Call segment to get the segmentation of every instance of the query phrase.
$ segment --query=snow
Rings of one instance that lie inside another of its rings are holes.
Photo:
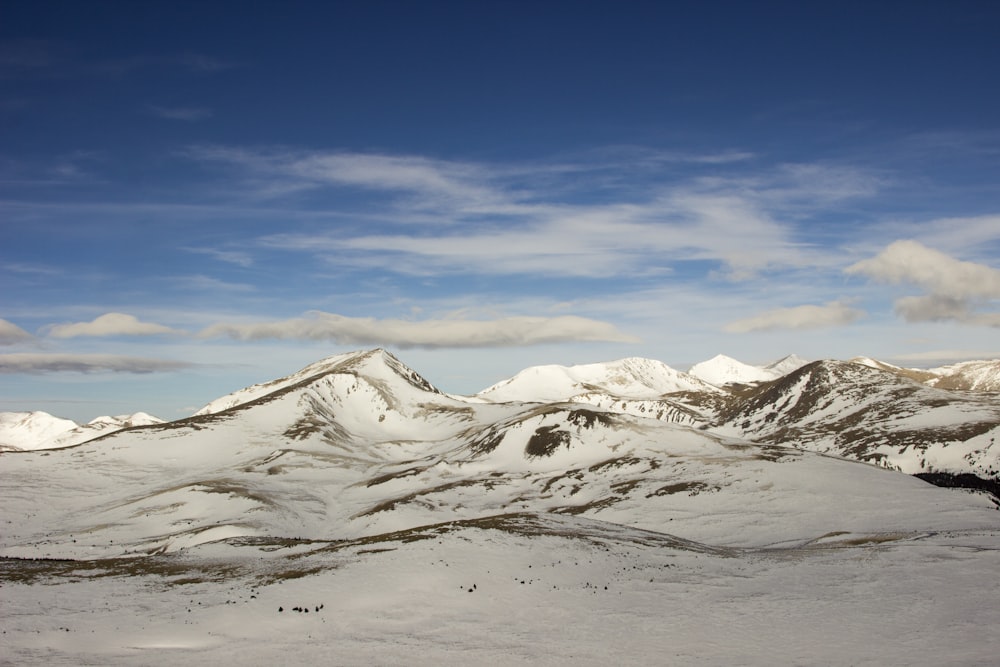
[[[808,363],[805,359],[793,354],[765,366],[752,366],[722,354],[719,354],[709,360],[694,364],[687,373],[712,385],[720,387],[733,383],[747,384],[770,381],[782,377]]]
[[[597,391],[614,396],[637,399],[654,399],[671,392],[688,391],[711,391],[709,387],[699,379],[673,369],[659,361],[641,358],[627,358],[612,362],[569,366],[547,365],[528,368],[509,379],[496,384],[478,393],[477,398],[498,402],[510,401],[539,402],[567,401],[579,394]]]
[[[929,373],[936,375],[937,377],[927,382],[929,385],[974,391],[993,392],[1000,392],[1000,360],[979,360],[962,362],[947,366],[929,369]]]
[[[835,536],[813,545],[747,551],[714,549],[586,520],[526,517],[521,531],[508,522],[497,527],[454,527],[407,542],[404,536],[377,543],[269,550],[209,544],[193,549],[188,561],[155,557],[145,573],[81,571],[48,584],[8,581],[4,583],[5,633],[0,638],[5,656],[19,664],[290,664],[468,665],[481,664],[601,665],[605,664],[770,665],[991,664],[1000,650],[998,606],[1000,555],[994,533]],[[235,563],[231,571],[199,569],[197,563]],[[175,571],[157,571],[157,560],[174,563]]]
[[[883,370],[839,362],[815,364],[753,394],[755,412],[714,424],[712,400],[725,407],[729,394],[661,364],[639,359],[571,367],[535,367],[470,399],[440,393],[392,355],[378,350],[331,357],[287,377],[229,394],[187,420],[162,424],[142,416],[96,419],[85,427],[153,421],[72,447],[0,454],[0,583],[4,622],[0,653],[15,664],[288,664],[555,664],[989,664],[999,652],[1000,512],[986,494],[940,488],[892,470],[804,450],[840,446],[824,429],[843,420],[886,435],[885,454],[894,466],[921,456],[932,467],[995,461],[996,401],[917,385]],[[952,427],[963,436],[897,452],[891,434]],[[686,386],[711,399],[704,405],[670,403],[665,395]],[[765,440],[794,428],[800,442]]]
[[[95,418],[86,424],[80,425],[70,420],[58,418],[44,412],[37,411],[29,413],[0,413],[0,450],[39,450],[71,447],[126,428],[163,423],[160,419],[143,412],[138,412],[131,415],[103,416]]]
[[[79,426],[71,420],[59,418],[41,411],[33,412],[0,412],[0,449],[32,450],[44,448],[48,442],[65,433]]]

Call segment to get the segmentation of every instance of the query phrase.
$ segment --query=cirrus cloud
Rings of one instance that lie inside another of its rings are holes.
[[[304,317],[275,321],[251,323],[219,323],[206,328],[200,335],[207,338],[224,336],[239,340],[293,339],[302,340],[328,340],[343,344],[378,345],[392,345],[404,348],[418,347],[429,348],[509,347],[559,342],[638,342],[637,338],[622,332],[610,323],[574,316],[544,317],[510,317],[491,320],[446,319],[415,321],[392,319],[356,318],[313,310]]]

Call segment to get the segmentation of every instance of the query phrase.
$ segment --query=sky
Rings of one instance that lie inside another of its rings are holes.
[[[221,394],[286,375],[329,354],[386,347],[443,391],[472,394],[531,365],[592,363],[635,356],[655,358],[681,370],[721,353],[757,365],[794,353],[809,359],[867,356],[915,368],[1000,356],[1000,4],[993,2],[381,2],[63,2],[14,0],[0,5],[0,411],[42,410],[79,421],[142,410],[166,419],[183,418]]]

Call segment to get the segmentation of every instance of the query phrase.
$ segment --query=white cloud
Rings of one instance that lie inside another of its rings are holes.
[[[50,325],[43,330],[51,338],[61,338],[118,336],[122,335],[133,336],[161,335],[166,334],[181,334],[185,332],[154,323],[141,322],[135,316],[119,313],[106,313],[89,322],[67,323],[54,325]]]
[[[865,313],[841,301],[836,301],[822,305],[802,305],[794,307],[772,309],[752,317],[739,320],[724,326],[726,331],[734,333],[743,333],[781,329],[815,329],[847,325],[863,317]]]
[[[200,335],[207,338],[225,336],[240,340],[286,339],[335,341],[340,344],[389,345],[405,348],[412,347],[436,348],[503,347],[574,341],[637,342],[636,338],[620,331],[610,323],[574,316],[544,317],[511,317],[489,320],[446,319],[415,321],[348,317],[313,310],[304,317],[278,321],[251,323],[219,323],[206,328]]]
[[[509,198],[491,182],[496,178],[488,169],[466,162],[436,160],[420,156],[340,152],[258,151],[210,146],[190,148],[185,155],[203,161],[227,164],[247,170],[256,183],[265,182],[264,190],[280,194],[326,186],[349,186],[410,195],[407,206],[457,209],[507,205]]]
[[[192,367],[193,364],[171,360],[147,358],[110,354],[29,353],[0,354],[0,374],[33,374],[53,372],[107,372],[141,374],[179,370]]]
[[[1000,270],[984,265],[959,260],[912,240],[900,240],[891,244],[876,257],[858,262],[844,270],[849,274],[862,274],[881,282],[896,284],[911,284],[919,286],[934,294],[963,298],[983,297],[990,298],[1000,298]]]
[[[697,260],[719,262],[726,268],[725,277],[747,279],[768,268],[808,265],[816,261],[807,250],[793,241],[789,230],[758,209],[753,203],[735,195],[679,191],[647,203],[594,206],[552,206],[535,208],[532,220],[515,224],[476,224],[443,233],[414,235],[410,233],[351,236],[341,235],[286,234],[263,237],[258,241],[265,247],[335,254],[337,263],[351,262],[363,266],[383,266],[397,272],[425,275],[442,272],[598,277],[643,275],[670,271],[676,263]]]
[[[959,320],[967,319],[970,315],[968,301],[964,299],[935,294],[903,297],[895,301],[895,312],[909,322]]]
[[[845,273],[864,275],[878,282],[913,285],[926,291],[923,295],[902,297],[895,302],[896,312],[906,320],[911,322],[952,320],[977,325],[1000,326],[1000,313],[975,313],[976,307],[1000,298],[1000,270],[986,265],[959,260],[912,240],[900,240],[891,244],[875,257],[855,263],[845,269]]]
[[[4,319],[0,319],[0,345],[13,345],[34,340],[33,336],[16,325]]]
[[[677,264],[693,260],[719,263],[713,274],[743,281],[767,270],[822,265],[832,268],[831,251],[803,243],[797,236],[798,224],[833,201],[873,195],[882,182],[862,170],[811,164],[779,165],[750,177],[720,176],[678,179],[646,166],[653,156],[637,166],[618,163],[496,165],[401,155],[297,151],[255,151],[221,147],[191,148],[185,155],[203,162],[215,162],[234,167],[254,193],[278,196],[336,186],[385,192],[385,196],[354,216],[355,221],[376,216],[379,226],[339,226],[336,233],[294,232],[270,235],[257,239],[259,246],[324,255],[339,266],[350,265],[420,275],[443,272],[598,277],[646,275],[676,268]],[[687,161],[723,165],[748,159],[747,153],[686,157]],[[601,193],[595,204],[577,204],[583,191],[589,201],[593,191]]]

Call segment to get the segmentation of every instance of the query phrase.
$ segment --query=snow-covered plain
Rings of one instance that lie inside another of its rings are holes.
[[[609,664],[987,665],[1000,653],[997,569],[1000,565],[997,530],[835,537],[800,547],[764,550],[715,549],[583,519],[531,515],[464,526],[432,528],[377,540],[344,544],[206,545],[174,559],[162,556],[101,568],[40,564],[36,573],[4,582],[4,654],[17,664],[247,664],[435,665],[500,664],[594,665]]]
[[[708,423],[722,395],[717,389],[655,396],[678,378],[651,378],[648,364],[541,373],[573,380],[563,388],[584,393],[551,401],[468,399],[442,394],[394,357],[379,350],[330,358],[283,379],[223,397],[190,419],[123,430],[72,448],[0,454],[0,659],[16,664],[471,664],[489,661],[498,664],[990,664],[999,653],[1000,511],[983,493],[935,487],[894,470],[739,436],[736,415],[727,426]],[[781,419],[807,398],[824,419],[841,414],[813,397],[820,374],[882,382],[878,369],[818,365],[795,370],[800,375],[751,396]],[[689,409],[684,419],[637,411],[660,400]]]

